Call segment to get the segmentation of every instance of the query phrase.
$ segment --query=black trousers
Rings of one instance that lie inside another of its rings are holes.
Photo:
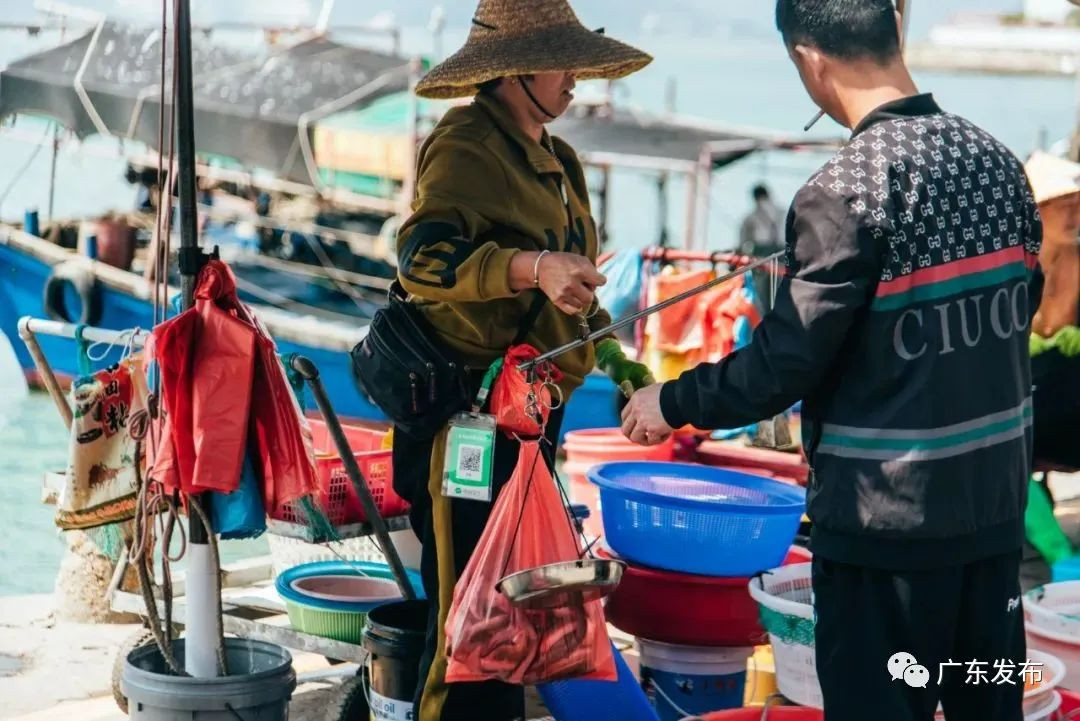
[[[444,498],[440,494],[445,437],[442,433],[434,439],[420,440],[395,432],[393,454],[395,489],[412,503],[410,521],[422,545],[421,573],[425,591],[430,603],[427,642],[419,670],[419,683],[414,700],[414,718],[418,721],[517,721],[525,716],[524,691],[522,687],[494,681],[446,684],[445,679],[446,666],[444,628],[454,585],[463,573],[487,523],[494,503]],[[510,478],[516,466],[521,444],[498,432],[494,456],[493,495],[495,499]],[[547,428],[553,459],[562,419],[561,408],[551,412]]]
[[[813,559],[813,586],[816,617],[816,665],[825,701],[825,721],[932,721],[939,701],[949,721],[1022,721],[1023,667],[1026,657],[1023,611],[1020,605],[1019,565],[1022,553],[1018,551],[961,566],[934,570],[897,572],[840,564],[817,557]],[[911,659],[893,657],[901,653],[910,654],[929,674],[913,669],[909,678],[896,678]],[[980,666],[969,667],[971,661],[983,662]],[[1004,676],[1011,676],[1012,685],[1004,682]],[[1016,664],[1010,675],[1007,663]]]

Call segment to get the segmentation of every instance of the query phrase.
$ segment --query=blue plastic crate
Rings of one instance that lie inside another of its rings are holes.
[[[612,550],[627,561],[666,570],[712,576],[749,576],[780,565],[793,541],[805,508],[805,491],[800,487],[746,473],[685,463],[640,462],[616,462],[597,466],[588,472],[588,479],[599,487],[605,538]]]

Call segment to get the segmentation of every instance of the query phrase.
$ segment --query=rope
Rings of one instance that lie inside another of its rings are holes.
[[[536,466],[540,457],[540,452],[538,447],[538,451],[534,458],[533,466],[530,470],[529,476],[519,512],[519,516],[510,542],[507,547],[507,551],[500,577],[505,577],[510,561],[510,556],[514,546],[522,524],[525,506],[530,492],[535,475]]]
[[[152,546],[152,524],[148,527],[147,493],[150,486],[148,479],[144,479],[141,472],[141,463],[143,440],[136,440],[136,477],[139,488],[135,519],[135,536],[129,556],[130,562],[135,565],[139,581],[140,592],[147,612],[147,623],[162,656],[171,671],[180,676],[186,675],[173,653],[171,639],[171,623],[164,631],[154,595],[153,574],[150,564]],[[166,592],[166,599],[171,594]]]

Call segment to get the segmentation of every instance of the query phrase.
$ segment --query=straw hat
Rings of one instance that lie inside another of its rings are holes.
[[[1040,151],[1035,151],[1024,166],[1034,193],[1036,202],[1041,204],[1054,199],[1080,193],[1080,164]]]
[[[640,69],[653,60],[650,55],[583,26],[566,0],[480,0],[467,41],[459,51],[431,70],[419,83],[416,89],[417,95],[430,98],[452,98],[474,95],[480,83],[501,77],[548,72],[574,72],[579,79],[620,78]]]

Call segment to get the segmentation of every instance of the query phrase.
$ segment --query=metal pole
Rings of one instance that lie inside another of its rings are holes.
[[[420,104],[415,89],[422,73],[422,63],[420,57],[415,57],[410,60],[409,67],[409,78],[407,128],[406,133],[408,145],[408,162],[399,200],[399,213],[403,218],[408,216],[416,190],[417,176],[417,156],[419,141]]]
[[[179,194],[180,262],[183,309],[192,307],[197,274],[204,260],[197,235],[196,184],[192,60],[190,16],[190,0],[174,0],[176,11],[176,121]],[[212,678],[218,676],[218,623],[215,617],[218,612],[218,574],[209,545],[209,535],[213,530],[204,526],[196,509],[189,507],[189,565],[186,594],[187,604],[185,670],[195,678]],[[188,498],[190,506],[202,506],[201,496],[195,495]]]
[[[639,320],[697,295],[713,287],[743,275],[770,262],[778,260],[784,256],[784,250],[758,260],[673,297],[625,317],[603,328],[593,331],[586,336],[558,347],[542,354],[533,359],[518,366],[520,371],[527,371],[539,364],[573,350],[583,345],[609,335],[622,328],[631,325]]]
[[[18,324],[18,332],[31,355],[33,362],[41,380],[57,408],[66,426],[69,430],[73,421],[73,412],[39,344],[33,331],[30,326],[30,317],[23,317]]]
[[[191,249],[198,249],[196,203],[196,183],[192,69],[191,56],[190,0],[174,0],[177,4],[176,27],[177,56],[174,60],[177,66],[176,130],[179,202],[180,247],[183,254],[189,258],[199,257]],[[181,260],[181,284],[183,309],[193,306],[193,297],[198,268]]]
[[[706,146],[702,150],[699,156],[696,189],[698,196],[696,204],[696,210],[699,219],[696,227],[693,248],[698,247],[699,242],[702,249],[708,249],[708,228],[712,174],[712,151]]]
[[[50,179],[47,212],[47,222],[52,222],[54,217],[54,205],[56,174],[57,159],[60,140],[60,123],[54,123],[53,134],[52,152],[50,168]],[[59,38],[61,43],[65,40],[66,19],[61,16]]]
[[[328,429],[363,508],[364,512],[399,587],[406,599],[413,600],[416,596],[399,555],[391,540],[387,526],[380,514],[366,482],[361,472],[339,421],[319,376],[318,370],[312,361],[302,356],[295,356],[290,365],[308,382],[317,405],[322,413]]]

